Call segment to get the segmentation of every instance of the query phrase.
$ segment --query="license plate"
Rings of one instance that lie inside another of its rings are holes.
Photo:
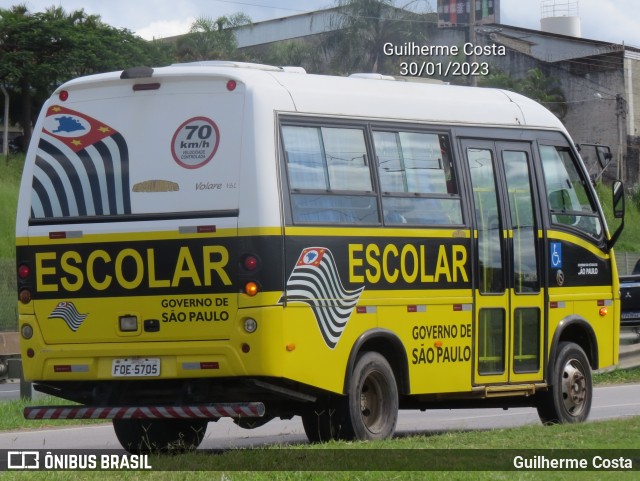
[[[114,359],[112,363],[112,377],[155,377],[160,375],[160,359],[156,358],[126,358],[124,359]]]
[[[640,312],[624,312],[621,314],[621,318],[624,319],[634,319],[639,318],[640,320]]]

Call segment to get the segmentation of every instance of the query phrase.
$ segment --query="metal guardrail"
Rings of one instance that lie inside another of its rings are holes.
[[[32,383],[25,381],[23,377],[22,364],[20,355],[19,340],[18,332],[0,332],[0,382],[5,382],[11,379],[20,379],[20,398],[31,399],[32,395]]]
[[[620,350],[619,361],[617,367],[621,369],[627,369],[640,366],[640,326],[636,326],[634,327],[625,327],[621,328],[620,343]]]
[[[636,264],[640,259],[640,253],[617,252],[616,250],[615,257],[619,275],[631,275]]]

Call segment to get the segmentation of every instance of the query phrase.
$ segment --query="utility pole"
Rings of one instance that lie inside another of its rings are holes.
[[[624,181],[626,180],[625,152],[626,142],[626,123],[625,121],[627,113],[627,106],[626,101],[623,95],[617,94],[615,99],[616,101],[616,114],[618,126],[618,154],[617,158],[618,166],[618,178]]]
[[[7,162],[8,160],[9,149],[8,142],[9,118],[9,95],[4,85],[0,85],[0,89],[4,95],[4,117],[3,140],[3,154],[6,158]]]
[[[476,24],[476,0],[469,0],[470,7],[469,18],[469,41],[472,46],[472,52],[468,60],[470,68],[469,79],[469,84],[474,87],[477,86],[477,78],[474,74],[473,66],[475,65],[476,61],[475,47],[476,43],[476,32],[475,28]]]

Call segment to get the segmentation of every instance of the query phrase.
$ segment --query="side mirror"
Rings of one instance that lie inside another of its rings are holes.
[[[620,225],[613,234],[607,243],[607,247],[609,250],[613,248],[624,228],[625,205],[624,188],[622,181],[615,181],[612,187],[613,209],[614,218],[621,219]]]
[[[597,157],[600,165],[603,170],[606,168],[611,161],[613,157],[609,146],[603,145],[596,145],[596,151]]]
[[[578,149],[581,157],[590,172],[591,180],[594,185],[598,182],[603,175],[606,169],[610,166],[613,159],[613,155],[611,149],[608,145],[598,144],[584,143],[579,146],[583,149]]]
[[[625,206],[624,187],[622,181],[615,181],[612,187],[613,203],[613,212],[615,218],[624,218],[625,212]]]

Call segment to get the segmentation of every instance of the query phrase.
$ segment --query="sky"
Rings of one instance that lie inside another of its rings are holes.
[[[42,11],[51,6],[60,6],[68,12],[83,9],[86,13],[100,15],[104,22],[114,27],[127,29],[146,39],[160,38],[186,33],[195,19],[201,17],[215,18],[239,12],[247,14],[254,22],[288,16],[333,6],[336,0],[99,0],[0,0],[0,8],[9,8],[14,5],[25,4],[31,12]],[[637,0],[577,0],[579,15],[581,19],[582,37],[591,39],[640,47],[640,19]],[[501,0],[501,23],[513,26],[534,29],[540,29],[541,0]],[[436,10],[436,0],[413,0],[420,8]],[[408,3],[412,0],[397,0],[396,5],[400,6]],[[559,4],[570,2],[574,4],[576,0],[556,0]]]

